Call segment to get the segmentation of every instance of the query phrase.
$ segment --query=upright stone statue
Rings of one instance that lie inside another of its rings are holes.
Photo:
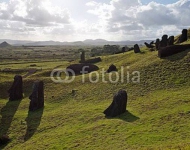
[[[174,36],[170,36],[168,40],[168,46],[174,45]]]
[[[164,35],[163,34],[162,39],[160,42],[160,48],[166,47],[168,42],[168,35]]]
[[[8,91],[9,95],[9,100],[12,101],[17,100],[21,100],[23,97],[23,85],[22,76],[18,75],[17,74],[14,78],[14,81],[11,87]]]
[[[136,53],[140,53],[141,52],[138,44],[135,44],[134,47],[134,52]]]
[[[33,91],[31,95],[29,96],[30,102],[29,110],[32,111],[34,111],[43,107],[44,107],[44,85],[43,81],[36,81],[35,83],[34,81],[33,87]]]
[[[124,90],[119,90],[115,95],[111,104],[104,112],[104,114],[108,117],[115,117],[121,114],[126,112],[127,100],[127,92]]]
[[[81,53],[81,61],[79,62],[85,62],[85,52],[83,50]]]
[[[160,39],[156,39],[155,46],[156,44],[156,49],[159,50],[160,44]]]
[[[122,47],[122,53],[126,52],[126,47]]]
[[[182,31],[182,35],[180,37],[180,43],[182,43],[186,41],[187,41],[188,35],[188,30],[187,29],[183,29]]]

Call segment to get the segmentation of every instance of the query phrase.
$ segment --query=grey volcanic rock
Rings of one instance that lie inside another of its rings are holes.
[[[127,100],[127,92],[124,90],[119,90],[114,96],[113,100],[111,104],[104,112],[104,113],[106,116],[107,117],[115,117],[126,112]]]

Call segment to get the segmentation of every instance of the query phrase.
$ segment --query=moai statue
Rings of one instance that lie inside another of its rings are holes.
[[[113,71],[118,71],[117,67],[113,64],[112,63],[109,67],[109,70],[108,68],[107,73],[109,73]]]
[[[29,96],[30,102],[29,111],[34,111],[43,107],[44,107],[44,85],[43,81],[36,81],[35,83],[34,81],[33,87],[33,91],[31,95]]]
[[[126,48],[124,47],[122,47],[122,53],[126,52]]]
[[[147,48],[150,48],[150,45],[146,42],[143,43],[145,44]]]
[[[187,41],[188,37],[188,30],[187,29],[183,29],[182,31],[182,35],[180,37],[180,43],[182,43],[186,41]]]
[[[168,44],[169,46],[174,45],[174,36],[170,36],[168,40]]]
[[[127,92],[124,90],[119,90],[114,96],[113,100],[111,104],[104,112],[104,113],[106,116],[107,117],[115,117],[121,114],[126,112],[127,102]]]
[[[183,45],[176,45],[168,46],[159,50],[158,53],[158,57],[160,57],[161,58],[170,56],[184,51],[188,49],[190,49],[190,44],[185,44]]]
[[[163,34],[162,39],[160,42],[160,48],[166,47],[168,42],[168,35],[164,35]]]
[[[157,51],[158,50],[159,50],[160,45],[159,47],[160,43],[160,39],[156,39],[156,43],[155,43]]]
[[[140,53],[141,52],[139,47],[138,44],[135,44],[134,47],[134,52],[136,53]]]
[[[81,53],[81,62],[85,62],[85,52],[83,50]]]
[[[154,41],[153,41],[149,44],[146,42],[143,43],[145,44],[147,48],[154,48],[153,43],[154,45]]]
[[[23,85],[22,76],[18,75],[17,74],[14,78],[14,81],[11,87],[8,91],[9,95],[9,100],[12,101],[17,100],[21,100],[23,97]]]

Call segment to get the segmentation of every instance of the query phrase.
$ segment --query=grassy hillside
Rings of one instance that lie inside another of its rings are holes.
[[[89,75],[85,75],[85,83],[81,82],[83,76],[77,76],[73,82],[68,84],[60,84],[52,82],[49,76],[52,69],[57,66],[64,68],[70,63],[61,62],[57,62],[46,65],[35,63],[44,69],[24,79],[24,98],[22,101],[8,102],[7,90],[10,86],[15,73],[0,73],[0,86],[1,90],[0,99],[0,107],[1,111],[0,120],[0,131],[5,132],[10,136],[11,142],[3,148],[16,150],[25,149],[100,149],[104,150],[117,149],[190,149],[190,85],[190,77],[189,73],[190,59],[190,50],[171,56],[165,59],[161,59],[157,57],[157,52],[150,52],[143,48],[143,53],[137,54],[130,52],[123,54],[111,55],[102,57],[102,62],[96,64],[100,69],[99,73],[104,68],[108,68],[111,63],[115,64],[121,74],[121,65],[124,69],[124,82],[112,83],[104,83],[100,82],[92,84],[89,80]],[[102,112],[109,106],[112,101],[113,96],[119,89],[123,89],[127,90],[128,96],[128,104],[126,113],[118,117],[111,119],[107,119]],[[45,108],[34,112],[28,112],[29,102],[28,97],[32,90],[32,82],[38,79],[45,81]],[[140,83],[133,83],[127,79],[128,74],[130,79],[133,77],[132,71],[140,71]],[[110,74],[105,74],[105,80],[108,81]],[[75,96],[70,92],[74,89],[77,90]],[[16,64],[13,68],[21,67],[20,64]],[[91,78],[96,79],[96,75],[94,73]],[[23,70],[22,75],[27,74]],[[99,79],[102,81],[102,74]],[[114,79],[115,73],[112,74]]]

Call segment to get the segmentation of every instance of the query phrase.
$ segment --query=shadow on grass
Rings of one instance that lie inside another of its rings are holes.
[[[134,115],[127,110],[126,111],[126,112],[116,117],[111,118],[113,117],[105,117],[108,119],[119,119],[123,120],[127,122],[134,122],[139,119],[140,119],[140,118]]]
[[[1,91],[0,98],[1,99],[8,99],[9,97],[8,89],[9,89],[12,82],[3,82],[5,83],[1,83],[0,86]]]
[[[39,109],[35,111],[28,111],[28,115],[26,119],[27,124],[27,128],[26,133],[24,139],[26,141],[28,140],[33,136],[37,129],[40,124],[42,115],[43,115],[43,112],[44,108],[40,108],[42,109]]]
[[[8,82],[4,82],[0,84],[0,91],[1,89],[0,99],[8,99],[9,97],[8,89],[10,88],[13,82],[11,81],[6,81]],[[30,97],[28,96],[30,95],[32,91],[31,89],[33,88],[31,88],[33,84],[34,80],[27,80],[23,81],[23,90],[24,98],[26,97]]]
[[[21,100],[16,100],[18,101],[8,101],[4,107],[2,108],[0,113],[2,117],[1,119],[0,126],[0,137],[4,136],[2,135],[7,135],[8,131],[10,127],[14,116],[18,108],[20,103],[21,103]],[[7,145],[3,145],[4,147]],[[1,147],[1,142],[0,145]]]

